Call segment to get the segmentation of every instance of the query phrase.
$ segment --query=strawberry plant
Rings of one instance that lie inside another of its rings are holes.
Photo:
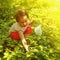
[[[54,1],[50,0],[51,1],[47,0],[35,0],[37,1],[33,0],[15,0],[17,1],[13,0],[12,1],[10,0],[5,0],[7,1],[3,0],[0,0],[0,59],[3,60],[60,60],[60,19],[59,21],[60,17],[60,12],[59,14],[60,10],[60,6],[59,2],[60,2],[59,0],[58,1],[56,0],[52,0]],[[10,38],[9,35],[9,30],[12,24],[16,22],[14,18],[12,17],[16,11],[17,10],[21,8],[24,8],[28,11],[29,15],[30,18],[28,19],[33,20],[36,22],[32,25],[30,26],[36,27],[40,25],[41,25],[42,29],[42,35],[36,35],[34,31],[33,30],[32,34],[27,37],[26,38],[29,49],[29,52],[25,52],[25,51],[22,45],[21,41],[16,41]]]

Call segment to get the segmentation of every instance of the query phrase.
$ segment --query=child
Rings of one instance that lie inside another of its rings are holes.
[[[25,39],[25,35],[28,35],[32,33],[32,29],[30,25],[31,23],[32,25],[33,21],[31,22],[30,23],[28,19],[29,17],[26,11],[22,9],[20,10],[18,10],[14,16],[15,20],[16,18],[16,23],[13,24],[9,31],[9,35],[12,39],[17,40],[21,40],[24,48],[25,48],[26,51],[30,51],[28,50],[28,46],[27,43]]]

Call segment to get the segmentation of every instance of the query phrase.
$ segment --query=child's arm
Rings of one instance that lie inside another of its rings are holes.
[[[28,25],[34,24],[34,20],[30,21],[29,20]]]
[[[28,46],[23,33],[24,32],[20,31],[18,32],[20,37],[22,41],[23,46],[27,52],[28,50]]]

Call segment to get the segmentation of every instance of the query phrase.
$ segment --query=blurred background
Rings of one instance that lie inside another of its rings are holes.
[[[1,60],[60,60],[60,0],[0,0],[0,56]],[[36,36],[33,32],[33,34],[26,38],[30,51],[31,52],[24,53],[24,52],[21,42],[17,42],[11,39],[8,35],[9,28],[10,28],[13,23],[16,22],[14,18],[13,17],[13,16],[18,9],[26,9],[29,15],[29,19],[32,20],[36,21],[34,22],[36,23],[31,26],[37,27],[35,26],[41,25],[42,27],[42,35],[40,36]]]

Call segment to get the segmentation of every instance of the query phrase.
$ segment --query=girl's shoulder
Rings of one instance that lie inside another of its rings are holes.
[[[12,27],[13,26],[14,27],[20,27],[18,23],[17,22],[13,23]]]
[[[16,21],[15,24],[14,22],[12,26],[18,25],[18,23]]]

